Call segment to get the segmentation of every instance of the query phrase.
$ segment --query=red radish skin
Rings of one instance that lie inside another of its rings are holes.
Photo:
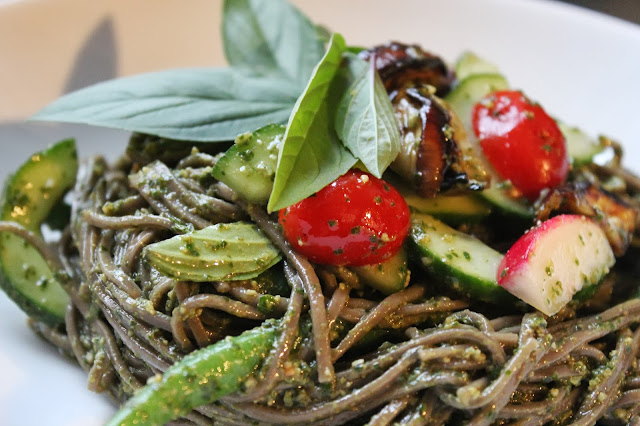
[[[571,300],[573,296],[585,286],[597,284],[603,276],[607,274],[615,262],[615,258],[604,232],[591,219],[577,215],[560,215],[546,221],[523,235],[509,250],[504,257],[498,269],[498,284],[525,302],[548,315],[554,315]]]

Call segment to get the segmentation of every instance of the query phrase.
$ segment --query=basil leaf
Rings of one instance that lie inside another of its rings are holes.
[[[290,118],[279,155],[274,184],[268,205],[269,212],[289,206],[313,194],[346,172],[356,163],[356,159],[340,142],[334,129],[334,119],[337,97],[330,88],[341,64],[342,54],[346,47],[343,37],[339,34],[333,34],[326,53],[315,69],[305,90],[298,100]]]
[[[280,73],[295,81],[299,88],[303,88],[316,64],[323,56],[324,48],[318,37],[316,28],[304,14],[284,0],[224,0],[223,36],[225,56],[231,66],[244,70],[250,74],[269,74]]]
[[[375,69],[373,61],[368,62],[353,55],[346,55],[349,77],[351,84],[344,92],[336,113],[336,131],[341,140],[357,158],[361,160],[369,172],[379,178],[392,161],[396,158],[401,148],[399,127],[395,117],[393,109],[386,90]]]
[[[228,68],[202,68],[198,69],[178,69],[145,74],[108,81],[66,95],[55,101],[36,114],[31,119],[89,124],[151,134],[173,139],[197,141],[214,141],[233,140],[238,134],[261,127],[270,123],[284,123],[288,119],[294,103],[299,94],[299,89],[283,77],[247,76]]]
[[[315,25],[317,37],[321,43],[327,43],[330,41],[332,33],[333,33],[329,28],[321,24],[317,24]]]
[[[149,245],[145,250],[145,258],[162,273],[174,279],[195,281],[200,282],[222,280],[241,280],[254,278],[274,265],[281,259],[279,252],[254,224],[239,222],[224,224],[218,224],[184,235],[179,235],[163,241]]]

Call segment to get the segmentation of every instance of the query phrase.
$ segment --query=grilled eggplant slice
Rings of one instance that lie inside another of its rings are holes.
[[[406,86],[414,86],[426,84],[436,87],[436,95],[441,97],[450,91],[454,78],[454,73],[441,58],[423,50],[419,45],[408,45],[396,42],[392,42],[378,46],[360,53],[361,58],[369,61],[373,60],[376,68],[389,94]]]
[[[563,213],[580,214],[592,218],[604,231],[615,255],[619,257],[625,253],[633,236],[638,218],[636,210],[620,197],[603,189],[596,184],[586,181],[569,182],[550,191],[538,204],[536,211],[536,219],[543,221],[556,214]]]
[[[439,192],[454,188],[463,188],[480,191],[488,182],[488,176],[477,156],[474,147],[469,143],[464,129],[457,117],[442,100],[437,97],[429,86],[404,87],[391,95],[396,117],[400,125],[402,141],[400,153],[391,166],[393,170],[413,185],[419,194],[425,197],[433,197]]]

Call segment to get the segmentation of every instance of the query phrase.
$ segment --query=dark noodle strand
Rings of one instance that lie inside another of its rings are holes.
[[[125,364],[123,360],[119,349],[111,330],[101,321],[94,321],[93,326],[98,334],[104,339],[104,345],[110,361],[119,375],[122,382],[123,383],[131,387],[132,391],[134,391],[144,385],[138,381]]]
[[[180,160],[176,166],[176,169],[192,168],[213,167],[217,162],[217,158],[209,154],[200,152],[194,152]]]
[[[339,316],[344,307],[348,304],[349,299],[350,287],[343,283],[340,283],[335,290],[328,304],[327,309],[327,319],[329,324],[329,328],[331,328]]]
[[[281,324],[282,331],[274,346],[264,369],[266,370],[258,385],[248,390],[245,394],[238,397],[228,397],[227,400],[231,402],[244,402],[257,400],[262,398],[268,394],[277,384],[277,377],[285,361],[293,348],[295,338],[298,331],[300,317],[304,300],[302,293],[302,284],[301,280],[286,261],[284,267],[287,279],[291,286],[291,291],[290,302]]]
[[[147,204],[143,197],[137,194],[112,202],[110,201],[105,202],[101,209],[102,213],[107,216],[117,216],[121,217],[129,215],[133,215],[140,209],[145,208]]]
[[[338,359],[365,334],[376,326],[376,325],[382,318],[387,316],[394,311],[401,305],[419,298],[424,294],[425,289],[421,286],[414,286],[393,294],[387,297],[375,308],[366,315],[349,331],[347,335],[332,352],[332,361],[334,362]]]
[[[126,274],[131,275],[133,272],[134,265],[136,265],[142,250],[156,238],[156,231],[146,229],[138,234],[130,241],[127,244],[122,255],[120,266],[125,273]]]
[[[156,228],[173,230],[177,229],[174,222],[165,217],[150,214],[146,214],[122,216],[107,216],[93,211],[85,210],[82,215],[84,220],[88,223],[93,226],[111,230],[134,228]]]
[[[37,334],[53,345],[57,347],[59,351],[70,357],[73,357],[73,351],[70,340],[67,335],[56,328],[42,322],[34,320],[30,318],[28,322],[29,327]]]
[[[370,426],[385,426],[390,424],[393,420],[409,403],[414,398],[407,396],[393,400],[385,406],[373,416],[372,416],[367,425]]]
[[[640,328],[633,334],[627,329],[622,331],[619,335],[617,345],[610,357],[610,361],[601,372],[597,371],[594,378],[589,383],[589,392],[578,410],[574,425],[589,425],[594,423],[600,417],[615,398],[624,378],[624,373],[629,367],[640,344]]]
[[[414,349],[406,352],[394,366],[388,369],[381,375],[364,386],[354,391],[348,395],[327,403],[302,409],[296,409],[292,410],[288,413],[284,413],[279,410],[270,408],[265,406],[259,407],[249,404],[239,404],[238,407],[252,417],[257,418],[262,418],[273,423],[294,423],[310,423],[316,420],[328,417],[337,412],[344,412],[348,406],[349,408],[357,407],[360,402],[370,398],[371,394],[381,393],[391,383],[403,374],[412,365],[417,361],[417,350]]]
[[[313,340],[315,348],[318,376],[318,380],[322,383],[331,383],[334,378],[334,368],[331,359],[331,350],[329,338],[329,331],[324,298],[319,280],[310,262],[300,255],[296,253],[284,239],[278,229],[276,224],[270,221],[264,211],[257,206],[249,204],[245,208],[251,218],[272,241],[285,255],[287,259],[293,266],[302,280],[303,287],[308,297],[313,328]]]
[[[211,339],[201,320],[199,315],[188,315],[185,322],[188,324],[189,328],[199,347],[207,346],[211,343]],[[188,283],[179,280],[175,285],[175,290],[178,300],[181,304],[190,296],[190,291]],[[175,321],[180,321],[180,317],[179,315]]]

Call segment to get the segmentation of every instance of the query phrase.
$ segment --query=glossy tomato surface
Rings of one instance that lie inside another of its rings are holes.
[[[569,166],[565,138],[555,122],[540,105],[529,100],[521,91],[499,91],[489,95],[475,105],[472,116],[474,131],[486,156],[502,178],[507,179],[527,198],[535,200],[543,188],[552,188],[563,182],[568,174]]]
[[[408,233],[410,222],[410,215],[408,207],[403,198],[393,187],[384,181],[362,171],[349,171],[322,190],[294,205],[280,211],[279,221],[283,227],[285,237],[294,248],[315,263],[354,266],[379,263],[389,258],[398,251]]]

